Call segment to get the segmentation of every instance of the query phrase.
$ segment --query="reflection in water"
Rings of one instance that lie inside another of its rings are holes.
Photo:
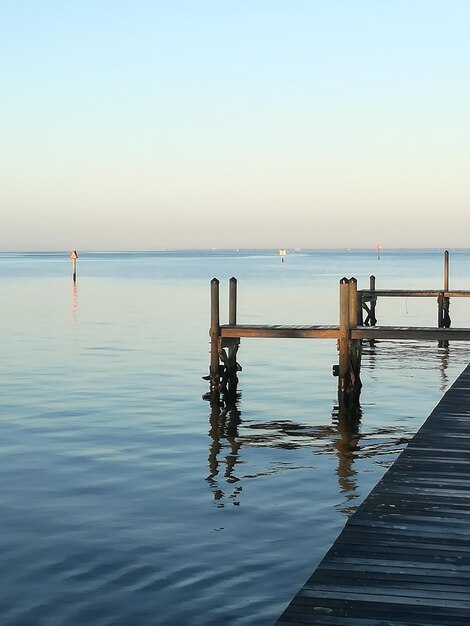
[[[448,377],[446,371],[448,367],[449,363],[449,341],[443,341],[439,343],[439,345],[440,367],[441,381],[440,390],[444,392],[448,386]]]
[[[236,402],[228,406],[215,402],[211,406],[209,435],[211,439],[208,458],[209,474],[207,480],[211,487],[214,500],[218,507],[224,507],[227,500],[239,506],[243,480],[257,478],[288,469],[298,469],[294,462],[290,463],[284,461],[273,467],[254,472],[247,471],[241,476],[237,475],[236,468],[241,462],[240,453],[242,446],[278,448],[293,451],[310,446],[315,454],[337,456],[336,472],[341,503],[337,508],[344,514],[351,515],[356,507],[356,500],[360,497],[358,479],[358,473],[353,466],[358,459],[386,457],[385,461],[377,461],[378,464],[390,464],[390,455],[396,456],[408,441],[408,437],[403,437],[403,428],[378,428],[361,434],[361,409],[356,407],[354,414],[342,414],[336,405],[333,409],[332,418],[328,424],[311,426],[286,420],[278,420],[259,423],[243,423],[238,405],[242,394],[238,394]]]
[[[242,447],[275,448],[294,451],[308,447],[316,455],[335,455],[337,459],[336,474],[341,503],[336,507],[344,514],[351,516],[365,494],[361,492],[357,462],[372,458],[377,465],[388,467],[403,449],[414,432],[413,426],[408,426],[406,422],[392,426],[372,426],[366,421],[362,424],[362,410],[358,406],[354,414],[342,413],[338,406],[333,407],[332,416],[328,416],[323,424],[311,424],[288,420],[269,420],[256,423],[242,421],[240,408],[241,394],[237,393],[233,401],[219,400],[213,401],[211,406],[209,435],[211,439],[208,462],[210,472],[207,480],[211,487],[216,505],[223,508],[228,501],[236,505],[240,504],[243,480],[257,478],[289,469],[299,469],[298,457],[292,457],[292,463],[285,460],[272,466],[254,470],[246,468],[241,476],[236,469],[240,467]],[[447,344],[438,346],[434,343],[384,341],[371,344],[365,343],[363,353],[363,366],[371,378],[371,372],[377,365],[382,371],[407,368],[407,360],[411,362],[413,369],[435,369],[438,356],[441,379],[440,389],[443,393],[450,384],[446,373],[451,355],[457,356],[466,348],[452,344],[452,354]],[[307,468],[304,457],[301,468]]]
[[[454,343],[450,344],[449,341],[431,342],[403,341],[377,341],[373,344],[364,341],[362,359],[362,363],[369,371],[375,369],[378,363],[381,369],[403,369],[408,361],[412,361],[412,369],[435,369],[437,359],[441,376],[440,391],[444,392],[449,387],[449,379],[447,373],[451,351],[457,358],[462,354],[466,355],[466,348],[465,344]]]
[[[227,484],[232,485],[239,482],[239,478],[235,474],[235,467],[238,461],[238,455],[241,442],[237,439],[240,420],[240,412],[237,407],[239,396],[230,405],[222,404],[215,398],[211,403],[210,426],[209,436],[213,439],[209,449],[208,463],[210,472],[207,480],[211,486],[214,498],[219,507],[223,507],[226,494],[220,487],[217,478],[220,472],[220,456],[225,453],[224,461],[225,467],[223,476]],[[242,489],[241,485],[237,485],[229,496],[233,505],[239,505],[238,497]]]
[[[78,302],[77,295],[77,283],[74,281],[72,281],[71,292],[72,297],[71,302],[71,307],[72,321],[74,322],[76,321],[77,311]]]
[[[335,407],[333,413],[333,418],[336,422],[337,434],[333,441],[333,445],[336,451],[338,462],[337,472],[339,488],[345,499],[349,503],[358,497],[357,471],[353,468],[355,457],[359,450],[360,428],[361,409],[357,406],[353,415],[336,413],[337,407]],[[354,510],[350,507],[340,509],[346,513],[351,514]]]

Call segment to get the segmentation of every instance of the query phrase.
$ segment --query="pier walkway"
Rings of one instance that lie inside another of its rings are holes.
[[[351,518],[317,569],[295,597],[277,622],[277,626],[307,625],[342,626],[470,626],[470,366],[468,366],[448,391],[396,461]]]

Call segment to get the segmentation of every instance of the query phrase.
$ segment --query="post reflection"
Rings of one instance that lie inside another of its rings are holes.
[[[71,287],[71,311],[72,321],[74,322],[76,321],[77,313],[78,302],[77,291],[77,283],[73,281],[72,280]]]
[[[448,387],[449,383],[449,379],[446,371],[448,367],[449,363],[449,341],[443,341],[439,343],[438,349],[440,360],[439,371],[440,369],[441,381],[440,390],[444,392]]]
[[[317,454],[335,454],[338,460],[336,472],[341,500],[340,510],[349,516],[354,510],[353,502],[359,497],[358,473],[354,468],[354,464],[360,453],[360,426],[361,410],[358,406],[348,412],[334,408],[332,423],[314,426],[288,421],[269,421],[253,424],[245,424],[242,435],[239,430],[242,423],[239,405],[241,394],[237,393],[236,401],[227,403],[218,396],[212,398],[209,419],[209,432],[210,442],[208,454],[208,463],[209,473],[206,479],[210,486],[216,507],[222,508],[228,504],[239,505],[242,491],[242,476],[237,475],[237,467],[240,463],[240,450],[243,444],[261,448],[280,448],[294,452],[309,447]],[[250,478],[267,475],[273,469],[248,474]],[[287,469],[291,465],[283,461],[282,468]]]
[[[240,423],[240,412],[237,405],[239,396],[229,404],[221,403],[218,397],[213,398],[211,402],[210,425],[209,435],[212,441],[209,447],[209,454],[208,458],[209,474],[207,480],[211,487],[214,499],[219,507],[225,506],[225,499],[230,500],[232,504],[239,505],[239,495],[242,489],[241,485],[237,485],[239,480],[235,472],[239,457],[239,450],[242,444],[238,437],[238,427]],[[226,485],[235,485],[229,493]],[[224,488],[220,484],[222,475]]]
[[[336,425],[337,431],[337,435],[334,440],[333,445],[338,459],[337,474],[340,493],[345,497],[345,503],[339,507],[341,511],[349,515],[353,513],[356,507],[352,506],[353,501],[359,497],[358,473],[354,468],[354,464],[360,448],[359,444],[360,436],[360,421],[362,413],[359,406],[355,406],[353,411],[346,411],[341,408],[334,407],[333,414],[333,421]]]

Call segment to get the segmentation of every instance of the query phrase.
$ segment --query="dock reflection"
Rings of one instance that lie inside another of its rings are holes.
[[[314,466],[315,462],[306,455],[282,456],[282,461],[276,456],[260,455],[261,462],[253,469],[253,456],[246,453],[249,448],[269,448],[295,452],[309,450],[313,455],[336,458],[336,463],[328,472],[334,472],[339,495],[337,509],[346,515],[352,515],[364,496],[361,478],[364,472],[370,472],[370,462],[387,469],[414,434],[418,422],[409,422],[406,418],[389,425],[376,416],[377,406],[363,416],[363,408],[357,406],[354,412],[342,413],[335,404],[330,414],[326,414],[319,425],[317,415],[314,423],[288,419],[269,419],[269,414],[264,415],[265,420],[242,419],[242,397],[239,389],[236,396],[229,402],[219,400],[212,402],[209,417],[209,434],[210,441],[208,459],[209,472],[207,479],[212,491],[215,505],[221,507],[230,504],[240,505],[244,480],[255,479],[292,469],[304,469]],[[441,392],[445,392],[450,383],[447,371],[453,360],[462,360],[466,346],[440,343],[392,342],[383,341],[378,345],[364,345],[362,366],[370,378],[375,379],[379,370],[382,374],[388,370],[406,370],[409,361],[414,370],[438,371],[438,384]],[[374,418],[370,424],[369,414]]]
[[[238,473],[242,463],[242,447],[273,448],[293,451],[310,448],[314,455],[337,456],[335,472],[341,502],[337,509],[347,515],[352,514],[360,497],[359,474],[354,465],[358,459],[383,456],[397,455],[408,441],[401,431],[390,428],[383,428],[361,433],[361,409],[357,406],[353,414],[341,414],[335,405],[327,424],[310,425],[288,420],[273,420],[257,423],[244,423],[241,416],[241,393],[237,394],[236,402],[226,406],[217,402],[212,403],[209,419],[209,433],[210,441],[208,457],[209,474],[206,479],[212,491],[214,504],[221,509],[228,504],[240,505],[244,479],[254,479],[277,472],[299,467],[298,458],[253,472],[245,466],[243,474]]]
[[[212,440],[210,445],[208,458],[209,474],[206,479],[210,485],[213,492],[213,498],[222,508],[227,497],[235,505],[239,504],[238,497],[242,489],[241,485],[233,488],[231,486],[238,483],[240,479],[236,476],[235,472],[239,457],[239,450],[242,444],[238,439],[238,426],[240,422],[240,412],[237,405],[240,397],[237,397],[229,406],[222,404],[216,398],[211,402],[210,425],[209,436]],[[224,484],[231,487],[229,494],[227,487],[221,488],[220,483],[220,474],[223,474]]]
[[[441,341],[436,342],[396,341],[376,341],[372,343],[364,343],[362,358],[363,365],[370,373],[378,367],[382,370],[391,369],[405,369],[408,362],[412,362],[413,369],[424,369],[435,370],[438,363],[441,380],[439,390],[445,392],[450,384],[447,372],[452,356],[457,360],[461,359],[462,355],[466,357],[467,350],[465,345],[458,342]]]

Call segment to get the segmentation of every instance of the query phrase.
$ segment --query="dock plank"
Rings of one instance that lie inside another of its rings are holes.
[[[339,326],[335,325],[267,325],[239,324],[233,325],[228,324],[220,326],[220,335],[223,339],[256,338],[290,338],[339,339]],[[351,339],[388,340],[395,339],[416,341],[416,340],[439,341],[470,341],[470,328],[464,328],[406,327],[402,326],[360,326],[351,329]]]
[[[351,518],[319,566],[294,598],[276,623],[280,626],[312,624],[330,626],[469,626],[470,619],[470,365],[464,371],[445,395],[399,457]]]

